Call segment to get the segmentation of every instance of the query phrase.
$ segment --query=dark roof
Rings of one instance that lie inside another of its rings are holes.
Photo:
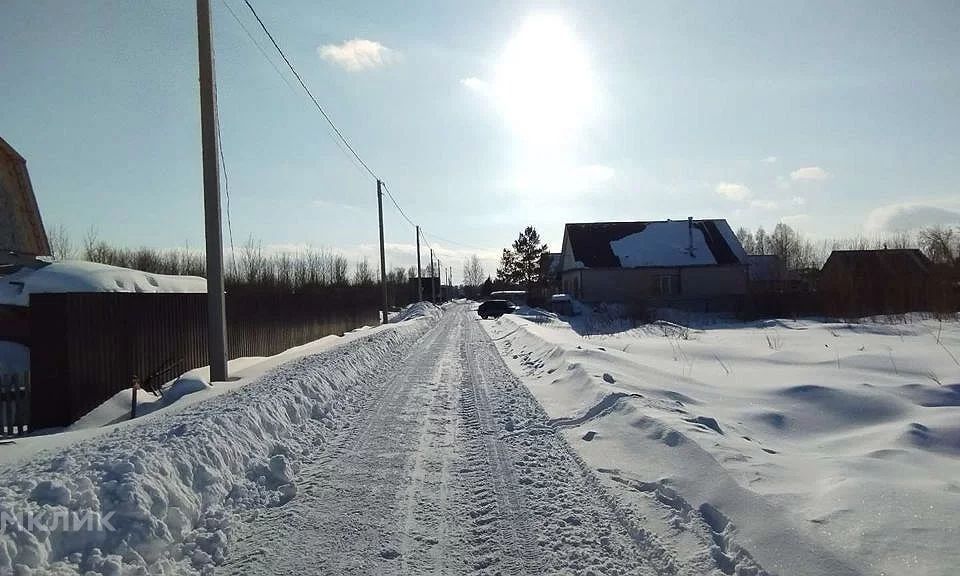
[[[842,269],[855,273],[870,274],[878,274],[892,272],[915,272],[923,274],[928,273],[932,264],[930,260],[918,249],[881,249],[877,250],[833,250],[822,268],[825,272]]]
[[[644,230],[650,224],[664,222],[672,222],[685,227],[689,224],[687,220],[663,221],[612,222],[584,223],[568,223],[565,227],[566,238],[571,248],[575,261],[580,262],[587,268],[621,268],[621,262],[612,249],[610,243]],[[725,220],[717,220],[694,220],[691,225],[702,232],[707,245],[717,264],[740,264],[741,260],[720,229],[724,227],[734,243],[738,241]]]

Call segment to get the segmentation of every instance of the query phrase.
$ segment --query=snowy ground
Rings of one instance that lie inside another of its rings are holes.
[[[960,344],[957,324],[935,325],[831,325],[803,322],[691,330],[665,325],[585,337],[550,316],[479,321],[471,305],[458,302],[440,311],[426,304],[404,312],[393,323],[307,346],[241,368],[242,381],[202,389],[135,421],[28,439],[0,449],[0,573],[107,574],[522,574],[759,575],[952,574],[955,563],[960,441],[956,423],[960,374],[952,356]],[[116,530],[66,530],[50,518],[92,513],[97,527],[109,523]],[[27,523],[43,513],[47,522]]]
[[[675,553],[683,549],[683,530],[674,530],[677,521],[698,517],[709,525],[719,552],[732,559],[743,553],[770,573],[806,575],[865,574],[954,574],[960,557],[956,544],[960,530],[960,327],[957,322],[862,323],[858,324],[778,321],[690,330],[665,323],[636,329],[617,323],[578,318],[573,327],[550,316],[533,314],[526,317],[506,316],[488,327],[514,372],[520,375],[573,448],[596,473],[602,485],[636,512],[666,503],[675,510],[664,517],[646,512],[646,528],[662,535],[674,533]]]

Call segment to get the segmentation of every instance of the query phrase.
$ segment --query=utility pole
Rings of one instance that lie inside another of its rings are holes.
[[[443,300],[442,263],[438,256],[437,261],[437,277],[440,283],[438,296],[441,301]]]
[[[417,286],[418,290],[418,301],[423,301],[422,278],[421,262],[420,251],[420,228],[418,224],[416,227],[416,235],[417,257],[417,278],[418,282]]]
[[[379,224],[380,252],[381,286],[382,284],[382,315],[383,317],[382,324],[388,324],[387,283],[385,265],[384,230],[383,222],[382,199],[383,195],[382,190],[382,183],[378,178],[377,185]]]
[[[431,285],[431,302],[436,303],[436,298],[434,278],[434,253],[432,247],[430,250],[430,275]]]
[[[197,0],[200,111],[202,150],[208,306],[208,355],[210,370],[210,381],[224,381],[228,378],[227,361],[225,308],[219,177],[214,58],[212,50],[212,30],[209,0]]]

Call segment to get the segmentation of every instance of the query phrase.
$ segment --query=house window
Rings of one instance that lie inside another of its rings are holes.
[[[677,278],[674,276],[667,275],[657,276],[657,293],[661,296],[668,296],[678,294]]]

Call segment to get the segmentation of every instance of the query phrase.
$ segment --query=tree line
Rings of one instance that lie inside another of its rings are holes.
[[[859,236],[844,238],[825,239],[815,242],[787,224],[780,221],[769,233],[761,226],[754,231],[741,227],[735,232],[747,255],[776,255],[787,270],[820,269],[833,250],[864,250],[918,248],[933,262],[939,264],[956,265],[960,256],[960,228],[939,225],[926,227],[914,232],[898,232],[873,236]]]

